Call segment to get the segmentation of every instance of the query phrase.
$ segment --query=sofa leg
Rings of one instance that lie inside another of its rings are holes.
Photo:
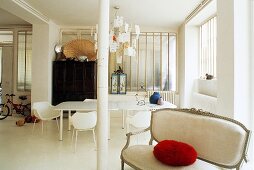
[[[124,162],[125,161],[121,160],[121,170],[124,170]]]

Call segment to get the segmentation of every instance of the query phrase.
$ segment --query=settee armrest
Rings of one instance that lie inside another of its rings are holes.
[[[130,140],[131,136],[140,134],[150,130],[150,127],[147,128],[139,131],[134,132],[130,132],[126,134],[127,138],[127,139],[126,143],[121,152],[122,153],[127,147],[128,149],[129,143],[130,145]]]

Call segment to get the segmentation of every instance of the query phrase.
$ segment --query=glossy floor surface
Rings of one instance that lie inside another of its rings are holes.
[[[33,132],[33,124],[29,123],[19,127],[14,123],[24,117],[16,116],[12,116],[0,121],[0,170],[96,170],[96,148],[92,136],[92,131],[80,132],[78,138],[77,149],[74,153],[74,145],[72,145],[72,131],[67,131],[67,118],[64,119],[63,141],[59,141],[59,135],[57,126],[55,120],[48,121],[44,126],[44,133],[41,132],[41,122],[35,124],[35,128]],[[108,170],[120,170],[120,152],[126,142],[125,130],[121,128],[121,117],[111,117],[111,138],[109,142]],[[132,140],[131,144],[148,144],[150,136],[149,132],[144,134],[141,134]],[[252,168],[248,167],[244,164],[243,170],[251,170]],[[125,164],[125,170],[132,170],[132,169]]]
[[[20,127],[16,126],[15,122],[24,117],[20,117],[16,115],[0,121],[0,169],[3,170],[96,170],[96,150],[92,136],[92,131],[80,132],[78,138],[77,149],[75,153],[71,138],[72,138],[72,131],[67,131],[67,119],[64,119],[64,124],[63,141],[58,141],[58,129],[55,120],[49,121],[44,125],[44,133],[41,132],[41,122],[36,124],[33,133],[33,124],[28,123]],[[120,116],[115,118],[111,118],[111,138],[109,141],[109,154],[108,158],[109,166],[108,170],[120,170],[120,153],[126,141],[125,130],[121,128],[121,120]],[[150,136],[147,134],[135,139],[135,142],[146,141]],[[131,168],[126,165],[125,170],[130,170]]]

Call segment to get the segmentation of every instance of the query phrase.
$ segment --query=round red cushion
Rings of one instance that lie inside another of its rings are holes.
[[[197,156],[197,153],[193,147],[185,143],[180,142],[172,140],[166,140],[159,142],[154,148],[153,154],[158,160],[165,164],[173,166],[185,166],[193,164],[196,160]]]

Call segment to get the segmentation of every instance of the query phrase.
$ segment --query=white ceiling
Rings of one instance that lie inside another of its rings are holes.
[[[119,6],[120,8],[117,14],[123,16],[128,23],[138,24],[142,27],[147,27],[173,29],[177,29],[181,24],[184,20],[197,5],[203,1],[201,0],[110,0],[110,11],[111,21],[115,13],[114,6]],[[73,1],[69,0],[24,0],[29,4],[36,9],[59,25],[66,26],[91,26],[97,24],[98,12],[98,0],[77,0]]]
[[[0,8],[0,26],[13,25],[29,25],[29,23],[14,15]]]

